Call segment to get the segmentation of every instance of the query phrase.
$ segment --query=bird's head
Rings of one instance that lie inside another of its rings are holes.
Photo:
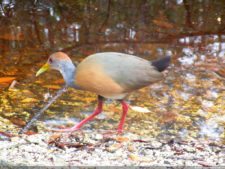
[[[72,61],[67,54],[66,54],[62,52],[57,52],[52,54],[51,54],[48,59],[46,63],[37,71],[36,76],[38,76],[43,73],[50,69],[54,69],[60,71],[65,81],[68,85],[72,85],[70,84],[73,83],[74,79],[75,69],[76,69]]]

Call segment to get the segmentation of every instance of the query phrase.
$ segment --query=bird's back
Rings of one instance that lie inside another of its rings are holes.
[[[89,56],[85,59],[78,65],[76,74],[75,83],[85,90],[91,91],[103,96],[108,97],[121,96],[133,91],[141,88],[147,86],[152,83],[162,79],[162,75],[150,62],[146,60],[132,55],[120,53],[112,52],[106,52],[104,53],[99,53]]]

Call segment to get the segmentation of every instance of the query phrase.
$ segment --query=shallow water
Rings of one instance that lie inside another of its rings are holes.
[[[225,40],[224,1],[198,1],[186,3],[181,0],[173,1],[114,1],[110,0],[92,1],[60,1],[60,3],[43,1],[13,1],[3,0],[0,5],[0,23],[5,26],[0,28],[0,87],[1,91],[0,100],[0,127],[2,131],[17,132],[46,102],[63,84],[62,76],[56,71],[47,72],[36,79],[35,74],[39,67],[44,64],[50,53],[61,50],[69,54],[76,65],[89,54],[105,51],[114,51],[133,54],[149,60],[159,58],[168,54],[172,54],[172,63],[165,75],[165,80],[133,93],[128,100],[134,110],[129,111],[125,126],[125,130],[143,135],[162,138],[179,138],[184,139],[199,138],[212,139],[216,141],[225,141],[225,133],[224,129],[225,119]],[[55,127],[70,126],[84,118],[92,112],[96,103],[96,94],[71,89],[53,104],[33,129],[40,132],[49,127]],[[121,113],[121,107],[118,103],[108,100],[104,108],[104,113],[100,115],[92,122],[87,124],[83,128],[99,129],[116,129]],[[12,86],[13,78],[16,85]]]

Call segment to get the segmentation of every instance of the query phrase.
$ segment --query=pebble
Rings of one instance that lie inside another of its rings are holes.
[[[94,139],[98,140],[102,140],[103,139],[103,135],[101,134],[95,134]]]
[[[159,148],[162,146],[162,143],[158,141],[151,141],[150,146],[151,144],[152,148],[158,149]]]
[[[114,144],[106,148],[106,151],[113,153],[116,152],[120,147],[121,149],[121,144],[117,143]]]
[[[196,152],[196,148],[188,146],[185,146],[184,150],[190,153],[195,153]]]
[[[127,150],[131,152],[135,152],[135,150],[134,146],[130,145],[128,145]]]

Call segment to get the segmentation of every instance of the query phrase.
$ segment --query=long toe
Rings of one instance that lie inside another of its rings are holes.
[[[122,134],[122,132],[118,132],[118,130],[116,129],[112,130],[107,130],[102,132],[102,135],[105,137],[107,137],[110,136],[108,137],[120,134]]]
[[[75,126],[74,127],[61,129],[50,129],[51,131],[58,132],[71,132],[76,131],[81,129]]]
[[[123,134],[123,129],[122,128],[118,128],[117,131],[118,134]]]

